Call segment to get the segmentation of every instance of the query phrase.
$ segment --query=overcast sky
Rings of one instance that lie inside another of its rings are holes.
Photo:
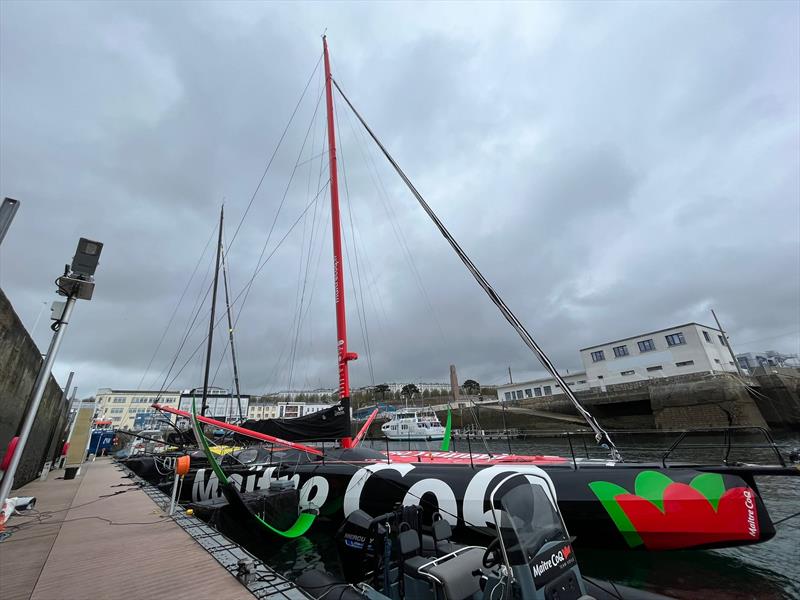
[[[208,245],[224,197],[234,313],[244,306],[235,334],[245,392],[336,386],[335,337],[323,101],[320,105],[321,33],[327,28],[335,78],[479,267],[562,370],[580,368],[578,348],[690,321],[713,324],[710,308],[716,308],[738,351],[800,351],[800,6],[797,2],[484,4],[324,3],[314,4],[0,2],[0,193],[23,201],[0,253],[0,285],[42,349],[49,340],[47,305],[55,298],[53,282],[82,236],[105,242],[93,301],[78,303],[54,371],[61,384],[72,369],[82,397],[101,387],[190,387],[202,385],[202,342],[208,324],[208,300],[197,309],[209,285],[214,242]],[[349,258],[346,275],[351,350],[362,356],[351,368],[353,386],[390,381],[446,381],[451,362],[461,375],[490,385],[506,381],[508,365],[521,380],[542,370],[480,289],[337,98],[344,228]],[[235,240],[234,233],[308,81],[307,90]],[[252,275],[273,222],[264,265],[243,304],[241,292]],[[226,327],[219,325],[215,339],[214,370],[226,343]],[[223,357],[215,384],[230,387],[230,362]],[[168,371],[187,329],[187,342]]]

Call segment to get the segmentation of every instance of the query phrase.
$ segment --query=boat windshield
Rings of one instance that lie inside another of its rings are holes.
[[[567,536],[559,514],[542,487],[526,480],[526,484],[518,485],[504,494],[500,500],[500,520],[499,531],[510,566],[531,564],[544,545],[550,542],[567,541]]]

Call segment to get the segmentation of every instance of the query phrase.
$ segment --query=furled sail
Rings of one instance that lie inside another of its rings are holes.
[[[291,441],[334,440],[351,436],[349,412],[341,402],[331,407],[304,416],[293,418],[281,418],[258,420],[248,420],[240,424],[242,427]],[[252,440],[236,434],[234,438],[237,442],[244,442],[251,443]]]

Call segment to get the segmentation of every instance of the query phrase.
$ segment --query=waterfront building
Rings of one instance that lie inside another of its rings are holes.
[[[533,380],[503,385],[497,387],[497,396],[500,401],[511,402],[528,398],[543,398],[563,393],[558,383],[551,377],[546,377]],[[590,388],[585,370],[562,376],[568,385],[576,392],[588,390]]]
[[[174,422],[187,420],[178,418],[174,415],[159,414],[150,405],[157,403],[190,412],[192,408],[192,400],[194,399],[199,413],[202,402],[202,387],[182,391],[172,390],[123,390],[107,388],[100,388],[96,394],[97,410],[96,419],[110,420],[114,428],[137,430],[154,428],[159,420],[163,420],[168,417]],[[208,392],[206,416],[223,421],[239,420],[237,398],[226,389],[211,387]],[[243,415],[247,415],[249,395],[242,395],[241,400]]]
[[[695,323],[686,324],[587,347],[580,350],[582,362],[592,385],[606,385],[638,380],[703,372],[736,372],[736,367],[722,332],[715,328]]]
[[[737,372],[723,332],[715,328],[693,322],[590,346],[580,350],[583,371],[564,376],[565,380],[575,392],[596,388],[604,389],[606,385],[695,373]],[[510,401],[534,397],[556,395],[563,393],[552,378],[543,378],[535,380],[498,386],[497,395],[499,400]]]
[[[273,402],[264,398],[256,400],[251,400],[247,415],[249,419],[293,418],[308,415],[333,406],[333,404],[327,403],[299,402]]]
[[[131,390],[104,388],[100,388],[95,395],[97,409],[96,418],[105,421],[111,421],[112,428],[134,429],[136,421],[138,415],[155,415],[155,410],[150,407],[155,402],[177,408],[181,392],[174,390]],[[140,421],[145,417],[140,417]]]

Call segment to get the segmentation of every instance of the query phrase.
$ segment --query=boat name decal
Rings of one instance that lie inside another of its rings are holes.
[[[539,555],[534,559],[534,563],[532,569],[535,587],[538,588],[559,576],[563,572],[571,568],[576,564],[576,559],[569,542]]]

